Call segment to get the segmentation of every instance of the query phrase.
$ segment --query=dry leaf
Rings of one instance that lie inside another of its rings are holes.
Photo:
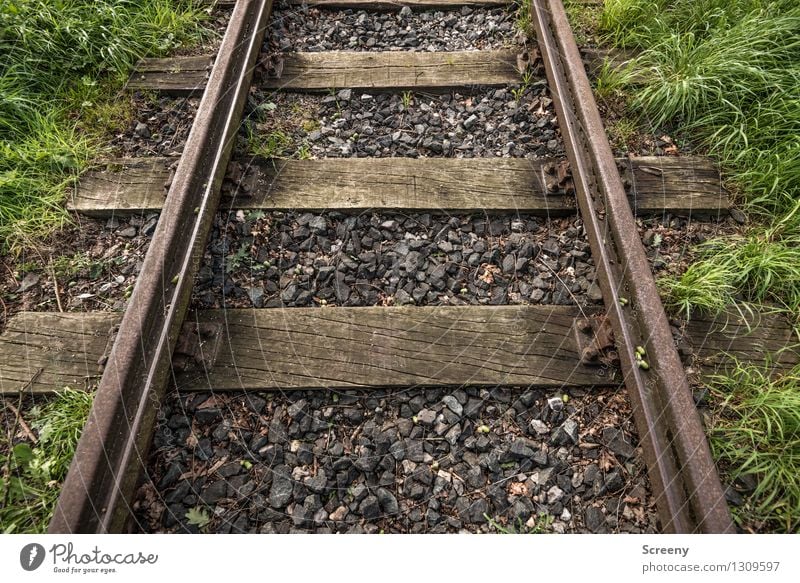
[[[508,490],[510,495],[524,496],[528,496],[528,489],[525,483],[515,482],[510,484]]]

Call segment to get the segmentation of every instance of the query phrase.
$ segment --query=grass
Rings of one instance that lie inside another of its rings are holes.
[[[38,442],[34,445],[24,442],[12,446],[9,442],[0,455],[0,464],[3,474],[0,483],[0,533],[44,533],[55,507],[59,492],[59,485],[66,476],[80,433],[88,417],[93,397],[92,393],[65,388],[52,400],[41,407],[34,407],[27,416],[31,426],[38,434]]]
[[[800,365],[776,379],[767,368],[738,363],[729,374],[712,379],[710,389],[718,404],[715,417],[709,429],[710,444],[714,455],[730,482],[755,484],[744,505],[732,508],[736,521],[744,525],[763,523],[770,526],[769,531],[797,532],[800,527]]]
[[[102,140],[109,127],[117,127],[127,115],[125,100],[118,99],[117,94],[136,61],[144,56],[161,56],[177,45],[201,39],[202,31],[199,24],[207,14],[191,0],[96,0],[92,2],[73,0],[0,1],[0,128],[0,251],[16,251],[61,227],[69,219],[63,207],[66,189],[102,147]]]
[[[293,140],[289,134],[281,130],[276,130],[264,133],[253,129],[248,125],[247,141],[248,143],[248,152],[253,155],[262,157],[266,159],[278,158],[282,158],[287,156],[293,145]]]
[[[727,309],[784,311],[795,324],[800,314],[800,4],[791,0],[606,0],[599,25],[607,41],[638,55],[622,70],[603,69],[598,85],[603,99],[626,96],[629,114],[641,125],[655,129],[672,128],[670,135],[686,136],[693,149],[713,156],[719,163],[728,184],[749,216],[748,227],[740,234],[710,240],[693,249],[695,260],[682,274],[662,278],[659,283],[667,306],[688,319],[697,311],[715,314]],[[733,509],[737,521],[745,530],[796,532],[800,526],[800,366],[783,373],[734,361],[733,369],[710,380],[713,416],[708,431],[712,449],[726,484],[752,483],[742,505]]]
[[[706,313],[720,313],[727,307],[744,300],[760,303],[769,303],[794,311],[800,303],[800,234],[777,236],[768,230],[756,229],[745,235],[711,240],[695,249],[701,259],[689,266],[679,278],[674,276],[662,278],[659,283],[669,306],[681,313],[688,319],[694,310],[700,310]]]
[[[501,534],[544,534],[548,532],[553,522],[553,517],[548,514],[538,514],[531,526],[519,519],[518,518],[516,524],[505,524],[485,514],[484,517],[488,522],[489,528],[496,533]]]
[[[744,206],[755,223],[747,235],[713,243],[701,255],[702,265],[689,270],[680,282],[670,281],[664,286],[672,301],[690,314],[691,309],[709,307],[702,299],[721,275],[720,262],[728,272],[735,289],[724,286],[716,293],[720,309],[738,299],[776,302],[794,312],[800,311],[800,295],[790,279],[799,275],[794,264],[799,256],[793,249],[800,237],[800,5],[790,0],[676,0],[672,2],[645,0],[608,0],[600,20],[607,39],[622,47],[638,50],[638,56],[622,71],[603,70],[600,84],[604,92],[628,91],[630,109],[650,126],[679,125],[682,132],[692,137],[695,146],[717,158],[734,191],[740,194]]]

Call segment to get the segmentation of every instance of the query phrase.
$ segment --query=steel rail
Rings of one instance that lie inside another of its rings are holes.
[[[272,0],[239,0],[235,6],[152,240],[97,390],[92,409],[80,439],[48,530],[52,533],[105,533],[121,531],[130,512],[130,504],[150,445],[155,416],[171,372],[171,357],[188,308],[191,290],[219,201],[221,184],[228,163],[272,7]]]
[[[626,386],[632,401],[634,415],[662,528],[665,532],[686,533],[704,532],[711,533],[733,532],[734,528],[717,472],[648,262],[581,59],[561,0],[531,0],[534,25],[575,184],[580,211],[597,267],[600,285],[614,333]],[[645,347],[646,356],[637,353],[638,347]]]

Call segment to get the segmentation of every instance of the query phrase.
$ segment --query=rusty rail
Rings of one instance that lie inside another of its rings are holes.
[[[636,226],[592,92],[561,0],[531,0],[533,21],[569,160],[581,214],[596,264],[607,315],[612,325],[626,386],[632,400],[634,415],[663,531],[679,533],[714,533],[733,532],[734,528],[719,479],[657,289]]]
[[[170,361],[188,306],[193,282],[219,201],[221,184],[240,122],[256,59],[261,47],[273,0],[239,0],[234,9],[148,252],[104,371],[89,418],[81,437],[49,528],[50,533],[104,533],[121,531],[129,514],[131,500],[150,445],[155,414],[170,374]]]

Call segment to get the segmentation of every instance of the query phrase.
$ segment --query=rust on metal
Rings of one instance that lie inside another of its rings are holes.
[[[618,366],[619,360],[614,340],[613,328],[611,322],[606,314],[598,314],[576,319],[573,326],[581,364],[592,366]]]
[[[186,321],[183,325],[172,356],[172,368],[176,373],[195,372],[204,372],[210,370],[216,362],[220,347],[220,340],[222,336],[222,325],[214,322],[194,322]]]
[[[239,0],[234,9],[178,167],[175,172],[161,216],[99,384],[92,410],[79,442],[49,529],[50,533],[104,533],[121,531],[129,514],[130,502],[151,441],[154,418],[170,374],[170,362],[186,313],[193,281],[220,197],[220,189],[250,85],[254,63],[261,47],[272,4],[272,0]]]
[[[599,282],[612,326],[626,386],[631,397],[636,421],[663,531],[681,533],[707,532],[712,533],[733,532],[734,528],[719,479],[671,332],[602,123],[564,8],[560,0],[532,0],[533,15],[538,41],[571,167],[581,214],[598,270]]]

